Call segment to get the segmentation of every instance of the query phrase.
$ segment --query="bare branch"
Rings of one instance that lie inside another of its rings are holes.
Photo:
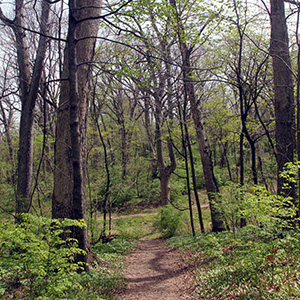
[[[284,0],[284,2],[299,6],[300,4],[300,2],[299,1],[289,0]]]

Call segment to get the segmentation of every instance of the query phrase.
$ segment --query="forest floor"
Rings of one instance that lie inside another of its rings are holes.
[[[123,291],[117,296],[121,300],[156,300],[161,299],[168,300],[187,299],[187,300],[198,299],[193,294],[193,287],[192,272],[193,266],[188,264],[183,261],[183,257],[180,253],[165,245],[163,239],[150,239],[148,240],[141,240],[137,248],[132,253],[127,256],[126,267],[124,271],[127,284]]]

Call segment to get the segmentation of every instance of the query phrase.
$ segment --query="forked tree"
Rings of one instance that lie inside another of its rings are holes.
[[[18,78],[20,91],[21,109],[19,136],[18,165],[17,168],[17,182],[16,211],[17,215],[23,213],[28,213],[31,206],[32,180],[33,172],[33,136],[34,110],[39,90],[47,46],[49,24],[50,6],[50,2],[46,0],[41,1],[41,6],[39,20],[39,40],[33,63],[30,60],[29,44],[32,43],[28,38],[25,21],[25,1],[21,0],[15,0],[15,14],[14,19],[10,19],[5,16],[0,7],[0,17],[1,21],[12,29],[15,37],[15,44],[17,56],[18,72]]]

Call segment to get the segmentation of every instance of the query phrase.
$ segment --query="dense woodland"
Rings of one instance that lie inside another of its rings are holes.
[[[181,226],[180,220],[183,212],[187,214],[187,232],[191,237],[210,232],[240,232],[245,228],[263,228],[271,236],[288,232],[298,233],[298,218],[299,196],[298,171],[300,156],[300,84],[299,2],[291,0],[246,1],[131,0],[127,1],[99,0],[66,1],[60,0],[16,0],[0,3],[1,37],[0,62],[0,204],[3,236],[0,235],[0,255],[6,260],[1,270],[17,268],[13,263],[12,253],[25,261],[18,276],[9,275],[1,279],[6,285],[0,285],[0,295],[23,284],[30,288],[20,291],[20,297],[27,293],[33,299],[35,278],[43,278],[49,299],[66,291],[53,289],[49,278],[80,270],[93,272],[92,265],[96,261],[103,267],[104,262],[98,251],[113,235],[112,214],[129,213],[162,207],[159,228],[169,237]],[[52,269],[47,261],[44,273],[35,273],[28,267],[26,255],[30,241],[41,247],[43,237],[48,243],[48,253],[55,253],[54,265],[62,265],[62,271]],[[37,235],[31,240],[22,230],[27,226]],[[64,288],[72,286],[71,278],[67,277]],[[34,278],[30,283],[18,282],[23,278]],[[219,251],[214,242],[205,245]]]

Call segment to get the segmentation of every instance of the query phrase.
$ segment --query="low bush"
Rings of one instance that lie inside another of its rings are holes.
[[[171,237],[175,235],[178,230],[184,226],[183,220],[182,215],[183,217],[183,213],[181,211],[177,210],[171,205],[167,205],[162,207],[160,212],[157,216],[157,219],[155,223],[154,221],[154,227],[159,230],[162,234],[163,237]]]
[[[0,299],[9,299],[89,299],[93,300],[112,299],[112,293],[125,283],[121,273],[122,269],[122,261],[119,254],[123,251],[129,251],[132,247],[132,243],[116,241],[110,246],[96,245],[94,250],[99,257],[108,261],[108,266],[95,266],[88,272],[82,272],[83,265],[75,262],[75,256],[84,252],[77,246],[77,240],[70,238],[64,240],[59,236],[71,226],[85,226],[84,221],[68,220],[55,220],[27,215],[23,215],[23,222],[19,224],[9,221],[0,222]]]
[[[272,194],[263,187],[259,186],[250,187],[242,186],[242,187],[234,183],[229,183],[223,187],[221,193],[216,195],[220,201],[216,201],[214,204],[217,210],[223,215],[227,227],[234,231],[240,227],[240,222],[242,218],[245,219],[248,224],[252,224],[254,226],[262,226],[272,234],[276,231],[280,231],[284,228],[291,226],[291,220],[295,220],[297,209],[293,203],[291,198],[285,198],[285,197]]]
[[[12,292],[32,298],[47,297],[57,297],[76,284],[70,275],[83,268],[83,265],[75,263],[74,256],[83,252],[77,246],[77,240],[70,238],[63,240],[59,237],[66,227],[71,226],[85,226],[84,222],[69,220],[62,221],[36,217],[23,214],[23,223],[17,224],[11,221],[5,221],[0,223],[0,245],[1,295]]]

